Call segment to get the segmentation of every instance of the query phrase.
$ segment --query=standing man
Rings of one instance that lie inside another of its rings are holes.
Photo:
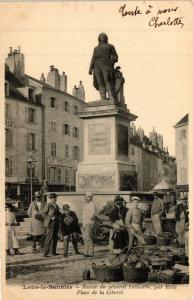
[[[128,231],[129,235],[129,250],[132,248],[135,240],[140,244],[144,246],[145,242],[142,230],[143,215],[139,205],[140,198],[136,196],[134,196],[133,198],[132,196],[133,208],[128,211],[126,216],[125,223],[127,226]]]
[[[67,257],[68,255],[68,249],[70,240],[71,240],[74,250],[74,254],[80,254],[78,250],[78,235],[82,234],[81,233],[80,227],[78,222],[78,218],[75,212],[71,210],[69,205],[68,204],[64,204],[61,211],[60,220],[60,225],[61,233],[63,237],[64,241],[64,246],[63,253],[64,257]]]
[[[43,182],[43,184],[40,190],[40,195],[42,196],[42,200],[45,205],[47,201],[45,200],[47,200],[47,196],[45,194],[50,191],[49,190],[47,183],[47,181],[46,178]]]
[[[185,242],[185,223],[187,219],[187,205],[186,200],[187,202],[187,197],[183,195],[181,195],[177,201],[176,214],[176,227],[177,239],[179,246],[184,246]]]
[[[112,236],[110,233],[110,242],[109,240],[110,244],[112,239],[113,243],[113,253],[116,255],[120,253],[122,249],[126,247],[128,243],[128,235],[127,230],[125,224],[125,220],[126,214],[128,210],[125,206],[124,203],[124,199],[118,195],[116,195],[114,201],[114,206],[111,211],[109,215],[109,218],[113,229],[112,232]]]
[[[56,203],[57,197],[55,193],[51,193],[49,196],[50,202],[46,204],[43,211],[44,215],[45,238],[44,251],[44,256],[46,257],[50,253],[51,257],[57,255],[56,250],[58,238],[59,226],[59,216],[60,214],[58,205]]]
[[[85,204],[83,207],[82,221],[83,223],[83,230],[84,250],[84,256],[89,257],[95,256],[94,255],[94,241],[92,237],[92,231],[94,223],[94,221],[96,217],[96,210],[95,206],[93,202],[93,197],[91,193],[89,192],[87,192],[85,196]]]
[[[96,89],[99,90],[100,96],[101,96],[101,100],[107,99],[106,97],[106,93],[107,93],[110,100],[115,100],[115,80],[114,65],[118,60],[118,56],[114,47],[114,46],[108,43],[108,38],[106,34],[104,33],[100,33],[98,39],[99,44],[94,49],[92,59],[90,64],[89,73],[91,76],[93,72],[93,84]]]
[[[162,226],[161,217],[163,216],[165,209],[164,200],[160,198],[158,192],[155,192],[154,190],[153,195],[154,199],[152,204],[151,211],[151,217],[154,231],[157,237],[161,232],[162,234]]]
[[[42,202],[41,196],[39,192],[37,191],[36,191],[34,196],[34,200],[30,205],[28,211],[28,215],[30,216],[31,220],[31,232],[33,243],[32,247],[33,251],[33,253],[36,253],[39,248],[39,250],[44,247],[43,246],[44,227],[43,226],[43,209],[44,205]]]

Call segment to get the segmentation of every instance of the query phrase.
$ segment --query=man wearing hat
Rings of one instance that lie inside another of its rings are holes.
[[[164,201],[161,197],[160,199],[161,194],[157,193],[159,192],[154,191],[153,194],[154,199],[152,204],[151,211],[151,215],[152,223],[154,231],[157,236],[161,233],[162,233],[162,226],[161,217],[163,216],[165,209]]]
[[[43,210],[44,216],[45,239],[44,248],[44,256],[46,257],[50,253],[51,257],[57,255],[56,250],[58,238],[59,226],[59,216],[60,214],[58,205],[56,203],[57,197],[55,193],[51,193],[48,197],[50,200],[50,202],[46,204]]]
[[[93,200],[93,196],[91,192],[87,192],[85,196],[85,204],[83,207],[82,217],[83,229],[84,250],[84,256],[89,257],[95,256],[94,255],[94,241],[92,237],[92,232],[96,215],[96,209]]]
[[[46,203],[47,197],[45,194],[50,191],[49,190],[47,183],[47,182],[46,178],[43,182],[43,184],[40,190],[40,193],[42,197],[42,201],[45,203]]]
[[[123,248],[127,246],[128,242],[128,235],[127,230],[125,224],[125,220],[126,214],[128,210],[125,206],[124,204],[124,200],[121,196],[117,195],[114,200],[114,206],[110,212],[109,215],[109,219],[110,219],[113,230],[111,240],[112,238],[113,244],[113,253],[116,255],[120,253]]]
[[[36,190],[34,197],[34,201],[31,203],[27,212],[31,219],[31,232],[33,243],[32,249],[35,254],[37,250],[39,247],[39,249],[43,247],[43,238],[44,234],[43,219],[43,205],[41,196],[39,192],[37,191]]]
[[[68,204],[64,204],[61,211],[60,220],[60,230],[64,240],[64,251],[63,253],[65,257],[68,255],[68,249],[70,239],[74,248],[74,254],[79,254],[78,247],[78,234],[81,234],[80,225],[79,227],[78,219],[75,212],[71,210],[70,211],[70,206]]]
[[[129,235],[129,250],[132,248],[135,240],[140,244],[144,246],[145,242],[142,230],[143,214],[141,208],[139,204],[140,198],[136,196],[135,196],[131,198],[132,202],[132,208],[127,212],[126,216],[125,223],[127,226],[128,231]]]
[[[182,194],[177,201],[176,214],[176,227],[177,239],[179,246],[184,246],[185,242],[185,223],[188,217],[187,208],[187,196]]]

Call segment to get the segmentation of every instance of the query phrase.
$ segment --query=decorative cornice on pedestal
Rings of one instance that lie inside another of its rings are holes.
[[[119,117],[119,116],[126,119],[130,121],[135,121],[137,118],[137,116],[133,114],[130,113],[129,109],[126,108],[126,106],[121,106],[114,103],[114,101],[106,100],[101,100],[97,101],[93,101],[88,104],[84,109],[84,111],[80,112],[78,115],[80,118],[85,119],[103,116],[111,116],[115,115]]]

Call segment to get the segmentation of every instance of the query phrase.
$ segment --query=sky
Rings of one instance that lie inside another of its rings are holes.
[[[125,2],[84,2],[32,3],[4,3],[0,13],[1,20],[0,37],[1,42],[0,57],[2,63],[7,55],[10,45],[14,48],[21,47],[21,51],[25,56],[25,69],[27,74],[39,79],[42,72],[46,77],[49,70],[49,66],[53,65],[58,68],[61,74],[64,70],[68,77],[68,92],[71,93],[74,85],[78,85],[82,79],[86,94],[86,101],[99,100],[99,95],[92,85],[92,76],[88,75],[89,66],[92,55],[93,49],[97,44],[97,40],[99,32],[106,32],[109,38],[109,43],[114,45],[119,57],[118,65],[120,65],[125,79],[125,99],[130,112],[137,115],[136,126],[142,125],[147,136],[153,128],[164,137],[164,146],[168,146],[171,155],[175,155],[175,131],[173,127],[182,117],[192,109],[192,97],[193,93],[192,74],[193,37],[192,30],[193,18],[189,12],[192,7],[191,2],[179,2],[171,1],[170,7],[162,2],[132,1],[126,3],[127,10],[135,10],[136,6],[142,11],[141,15],[122,17],[118,10]],[[177,7],[177,11],[158,15],[160,22],[169,18],[182,17],[185,26],[164,26],[157,28],[148,25],[151,18],[157,15],[159,9],[164,9]],[[146,15],[147,8],[150,3],[153,7],[150,14]]]

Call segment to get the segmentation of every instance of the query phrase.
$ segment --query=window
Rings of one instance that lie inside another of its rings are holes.
[[[31,108],[28,108],[28,121],[33,123],[35,120],[35,109]]]
[[[78,115],[78,108],[75,104],[74,107],[74,115]]]
[[[78,139],[79,133],[78,128],[76,127],[74,127],[73,130],[73,137],[77,137]]]
[[[70,126],[68,124],[64,124],[63,127],[63,134],[66,135],[70,135]]]
[[[13,131],[10,129],[6,129],[5,134],[5,141],[6,147],[12,147],[13,145]]]
[[[51,167],[48,169],[49,171],[48,175],[49,183],[53,184],[57,183],[56,182],[57,175],[56,177],[57,173],[57,168],[55,167]]]
[[[30,88],[29,87],[28,94],[29,100],[34,101],[34,89]]]
[[[52,132],[56,132],[56,122],[55,121],[51,121],[50,124],[50,131]]]
[[[60,168],[55,167],[52,167],[48,168],[48,179],[49,183],[54,184],[60,184],[62,180],[62,169]]]
[[[68,158],[69,156],[69,145],[67,144],[65,144],[65,158]]]
[[[7,82],[5,82],[5,96],[9,96],[9,83]]]
[[[56,144],[57,143],[53,142],[51,144],[51,155],[52,157],[56,157]]]
[[[179,136],[180,140],[186,138],[186,131],[187,130],[183,129],[179,131]]]
[[[131,155],[135,155],[135,151],[134,147],[131,147]]]
[[[5,161],[5,175],[6,177],[14,175],[13,174],[13,163],[12,159],[6,158]]]
[[[7,119],[11,118],[11,108],[10,104],[6,104],[5,107],[5,119]]]
[[[79,160],[79,150],[78,146],[73,146],[73,159],[75,160]]]
[[[50,105],[52,108],[56,108],[56,98],[55,97],[51,97],[50,100]]]
[[[61,173],[61,168],[56,169],[58,170],[57,177],[57,183],[60,184],[61,182],[61,175],[62,171]]]
[[[64,110],[65,112],[69,112],[69,105],[68,101],[64,101]]]
[[[70,177],[70,170],[67,168],[65,168],[64,171],[64,180],[65,184],[69,184],[70,180],[69,181]]]
[[[35,150],[35,134],[31,133],[29,133],[28,136],[28,150]]]

